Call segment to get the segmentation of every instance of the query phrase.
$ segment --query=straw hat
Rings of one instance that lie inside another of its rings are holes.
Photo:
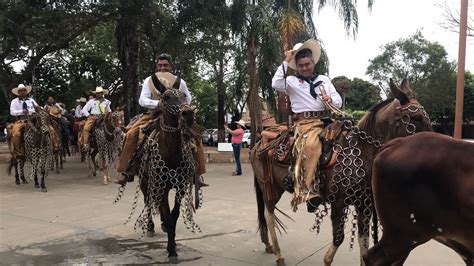
[[[236,123],[242,127],[245,127],[246,124],[244,120],[240,120],[236,122]]]
[[[309,39],[303,43],[298,43],[294,46],[292,50],[294,51],[294,56],[290,61],[288,64],[289,67],[295,70],[296,70],[296,54],[302,50],[307,49],[311,50],[312,54],[313,60],[315,64],[319,61],[321,53],[321,49],[320,46],[317,41],[313,39]]]
[[[158,79],[163,85],[166,89],[171,89],[174,84],[176,81],[177,77],[174,75],[168,72],[157,72],[156,75]]]
[[[30,93],[32,89],[32,87],[30,86],[26,86],[23,84],[19,84],[18,87],[14,88],[11,90],[13,94],[18,96],[19,94],[19,90],[24,89],[26,89],[28,94],[29,93]]]
[[[81,103],[86,103],[87,101],[88,100],[84,97],[80,97],[82,98],[76,99],[76,102]]]
[[[103,87],[99,87],[101,86],[97,87],[96,87],[95,91],[92,91],[92,93],[102,93],[107,94],[108,91],[103,89]]]

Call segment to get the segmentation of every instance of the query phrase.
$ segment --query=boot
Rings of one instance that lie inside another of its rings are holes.
[[[118,179],[114,182],[116,183],[123,186],[126,185],[127,182],[130,178],[127,174],[123,173],[117,178]],[[132,177],[133,179],[133,176]]]
[[[307,211],[310,213],[314,213],[318,207],[322,202],[323,200],[320,194],[314,194],[314,196],[306,202],[307,206]]]
[[[202,176],[200,175],[196,177],[195,180],[195,184],[198,189],[202,187],[206,187],[210,185],[206,183],[205,183]]]

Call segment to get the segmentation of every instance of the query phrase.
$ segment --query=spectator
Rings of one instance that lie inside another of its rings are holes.
[[[242,172],[240,158],[240,152],[244,133],[245,121],[241,120],[240,120],[235,124],[237,125],[237,129],[233,130],[229,129],[225,124],[225,128],[232,136],[231,141],[233,149],[233,151],[236,163],[236,171],[231,174],[234,176],[238,176],[242,175]]]

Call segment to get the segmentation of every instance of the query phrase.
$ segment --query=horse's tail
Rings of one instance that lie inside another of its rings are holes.
[[[256,176],[254,176],[254,181],[256,196],[258,212],[258,230],[262,232],[267,232],[267,223],[266,221],[264,211],[265,213],[265,208],[264,197],[262,189],[260,187]]]
[[[11,175],[12,170],[14,166],[15,161],[16,159],[12,156],[10,160],[9,165],[7,168],[7,174],[10,175]]]
[[[375,208],[375,204],[373,204],[372,207],[372,223],[373,235],[373,239],[374,245],[377,244],[379,239],[378,234],[378,216]]]

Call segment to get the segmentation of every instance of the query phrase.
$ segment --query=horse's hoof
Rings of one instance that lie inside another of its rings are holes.
[[[169,258],[169,263],[172,264],[178,264],[178,257],[176,256],[172,256],[170,257]]]
[[[277,266],[282,266],[287,265],[285,263],[285,259],[283,258],[279,258],[276,260]]]
[[[58,170],[55,171],[56,174],[60,174],[60,171]]]
[[[111,182],[111,177],[109,176],[107,176],[107,181]]]
[[[107,179],[104,179],[103,182],[104,185],[107,185],[108,183]]]
[[[147,231],[146,236],[152,238],[150,237],[154,237],[155,236],[155,232],[153,231]]]
[[[28,181],[26,180],[22,180],[23,185],[24,184],[28,184]]]
[[[271,246],[269,246],[265,248],[265,252],[271,254],[275,253],[274,252],[273,247]]]
[[[35,184],[35,188],[40,188],[39,184]]]
[[[20,181],[19,180],[15,180],[16,185],[20,185]]]
[[[161,228],[164,233],[167,233],[167,230],[165,225],[163,224],[162,223]]]
[[[47,192],[47,189],[46,188],[42,188],[41,191],[43,192]]]

